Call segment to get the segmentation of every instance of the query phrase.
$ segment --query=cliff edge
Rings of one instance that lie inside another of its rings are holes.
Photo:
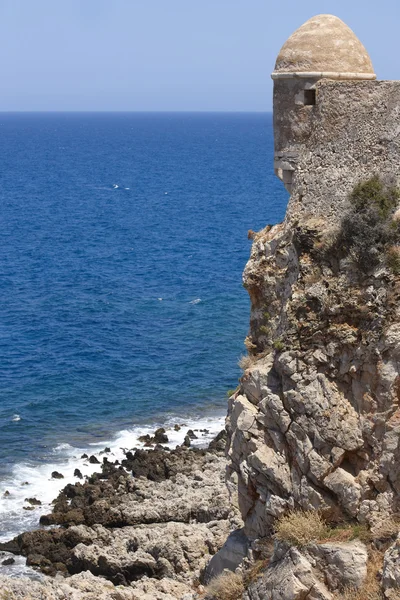
[[[233,491],[237,485],[239,504],[248,537],[253,540],[270,537],[280,516],[293,510],[317,511],[329,522],[363,524],[372,534],[391,522],[394,533],[400,529],[394,525],[400,506],[400,382],[399,371],[400,349],[400,238],[398,177],[400,173],[399,140],[400,82],[321,80],[314,85],[316,104],[299,108],[291,147],[278,155],[278,167],[290,170],[290,199],[284,222],[255,233],[250,259],[244,273],[244,284],[251,298],[250,330],[246,343],[249,355],[242,362],[245,370],[238,389],[230,399],[228,421],[228,483]],[[333,597],[329,595],[283,595],[276,598]],[[339,581],[332,589],[344,587]]]

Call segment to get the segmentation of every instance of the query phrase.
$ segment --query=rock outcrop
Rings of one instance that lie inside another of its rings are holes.
[[[274,553],[267,567],[260,578],[249,586],[244,595],[244,600],[263,600],[270,597],[276,600],[290,600],[333,600],[334,596],[332,592],[345,588],[356,589],[361,586],[366,576],[367,568],[367,550],[363,544],[357,542],[348,544],[329,543],[312,545],[303,549],[276,544]]]
[[[385,184],[385,176],[394,175],[399,163],[399,139],[393,134],[395,106],[400,106],[400,83],[368,82],[349,83],[322,81],[316,86],[319,101],[313,109],[311,135],[298,148],[290,201],[284,223],[266,229],[255,235],[250,259],[244,272],[244,282],[251,299],[250,333],[246,341],[249,356],[239,389],[230,400],[228,425],[231,490],[237,484],[239,501],[248,537],[255,538],[271,535],[275,518],[289,509],[321,510],[326,514],[336,512],[341,518],[354,519],[372,526],[399,510],[400,492],[400,421],[399,402],[400,314],[399,310],[400,278],[388,259],[389,249],[373,237],[365,240],[365,249],[357,236],[357,247],[342,229],[351,221],[354,229],[374,206],[373,193],[360,204],[352,191],[366,181],[394,194],[387,214],[388,226],[398,239],[396,213],[399,203],[395,180]],[[381,183],[372,175],[382,173]]]
[[[9,542],[0,545],[2,551],[26,556],[28,565],[55,579],[44,578],[35,584],[25,579],[15,580],[0,576],[0,590],[9,593],[11,598],[26,598],[28,588],[31,599],[70,599],[161,600],[193,599],[195,595],[195,583],[199,581],[210,559],[223,545],[232,530],[242,525],[237,509],[231,505],[225,483],[226,459],[222,448],[223,434],[207,449],[178,448],[172,451],[156,450],[128,452],[122,466],[107,460],[102,464],[102,472],[95,474],[86,482],[67,485],[56,500],[51,514],[42,517],[42,523],[61,526],[24,533]]]

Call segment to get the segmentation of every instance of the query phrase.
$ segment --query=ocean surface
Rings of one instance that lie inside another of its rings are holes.
[[[92,454],[110,444],[116,456],[122,447],[134,448],[138,435],[158,425],[179,423],[216,432],[223,422],[227,390],[236,387],[240,372],[237,362],[244,350],[243,341],[248,329],[249,301],[240,278],[251,248],[246,233],[282,220],[288,199],[285,190],[273,173],[273,138],[271,114],[0,114],[0,307],[0,539],[8,539],[28,527],[37,526],[40,511],[49,512],[48,504],[66,482],[72,480],[76,465],[89,474],[93,466],[76,464],[76,457],[89,448]],[[26,496],[40,498],[45,506],[33,511],[24,510]],[[62,482],[50,478],[55,467],[66,476]],[[169,432],[172,445],[181,441],[178,433]]]

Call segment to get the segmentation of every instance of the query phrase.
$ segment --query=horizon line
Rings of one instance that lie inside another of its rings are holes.
[[[50,113],[57,114],[73,113],[78,114],[128,114],[183,114],[181,113],[193,114],[268,114],[272,113],[272,110],[200,110],[130,110],[62,110],[51,109],[47,110],[0,110],[0,114],[46,114]]]

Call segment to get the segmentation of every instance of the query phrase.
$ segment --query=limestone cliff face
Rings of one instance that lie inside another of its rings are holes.
[[[317,105],[304,107],[305,117],[309,119],[309,133],[292,156],[292,193],[284,223],[263,229],[255,236],[249,261],[244,272],[244,282],[251,299],[250,333],[246,341],[250,357],[238,390],[230,400],[228,421],[229,455],[228,481],[237,486],[239,503],[247,535],[254,538],[270,535],[276,517],[289,508],[318,509],[335,511],[373,526],[400,508],[400,376],[400,278],[387,265],[383,256],[377,256],[368,268],[361,269],[349,248],[341,253],[332,242],[342,226],[342,216],[353,209],[348,196],[356,184],[375,175],[395,181],[400,172],[399,122],[400,102],[400,82],[334,82],[325,80],[317,84]]]

